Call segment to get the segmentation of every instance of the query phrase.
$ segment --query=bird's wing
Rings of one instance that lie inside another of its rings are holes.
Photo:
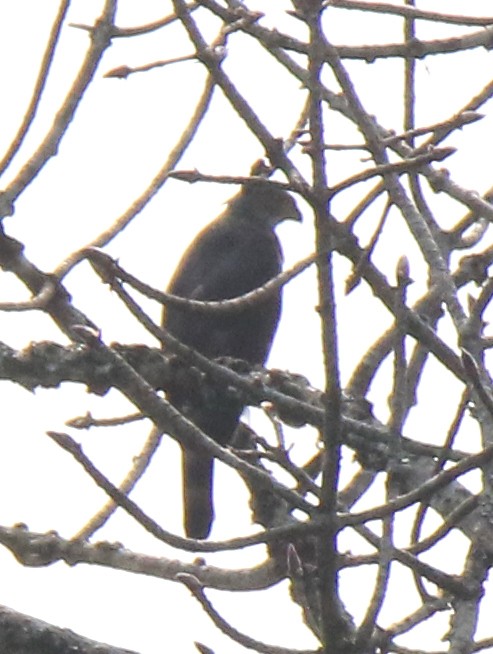
[[[201,300],[216,300],[232,298],[257,288],[279,272],[282,263],[279,245],[275,234],[271,232],[259,234],[254,230],[246,231],[244,226],[231,221],[217,220],[200,233],[186,251],[168,288],[169,292],[192,299]]]

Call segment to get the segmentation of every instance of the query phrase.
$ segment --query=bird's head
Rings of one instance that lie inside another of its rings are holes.
[[[235,214],[238,210],[244,217],[250,221],[255,220],[267,225],[272,228],[284,220],[294,220],[300,222],[302,221],[302,216],[292,196],[285,190],[268,181],[253,180],[243,185],[240,192],[232,201],[229,207],[235,211]]]

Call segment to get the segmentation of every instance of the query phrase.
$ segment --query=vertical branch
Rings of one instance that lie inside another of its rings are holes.
[[[446,455],[447,451],[451,449],[456,438],[460,427],[466,413],[470,401],[469,390],[466,389],[463,394],[446,436],[443,446],[443,455],[438,457],[432,474],[437,474],[444,469],[447,460]],[[424,502],[419,505],[411,532],[411,543],[414,545],[419,542],[421,535],[421,530],[429,507],[428,503]],[[431,594],[425,586],[418,572],[413,570],[413,573],[416,589],[420,596],[423,603],[430,602],[432,598]]]
[[[406,291],[407,287],[410,282],[409,271],[409,264],[406,257],[401,257],[398,263],[397,270],[397,277],[396,298],[395,302],[396,306],[396,321],[393,346],[394,352],[394,376],[392,393],[390,401],[391,414],[389,427],[391,432],[395,436],[401,432],[403,423],[408,405],[407,380],[407,368],[405,348],[406,328],[406,315],[404,309],[406,301]]]
[[[416,126],[415,120],[416,106],[416,59],[412,56],[405,57],[404,68],[404,131],[409,133],[407,139],[407,143],[413,149],[415,145],[415,138],[412,132]],[[444,246],[441,231],[436,222],[430,209],[422,190],[418,172],[412,171],[409,175],[410,188],[413,200],[418,211],[419,211],[431,232],[435,241],[440,248],[444,257],[447,257],[450,251],[444,252]],[[406,44],[412,44],[416,38],[415,20],[410,14],[404,18],[404,40]],[[406,5],[415,6],[415,0],[406,0]]]
[[[324,446],[320,503],[320,510],[326,520],[326,527],[320,534],[317,547],[317,556],[320,592],[321,628],[324,650],[337,652],[340,646],[338,642],[343,634],[341,627],[340,605],[338,597],[337,550],[337,525],[335,520],[337,505],[337,492],[340,464],[341,434],[341,396],[338,354],[334,284],[333,276],[332,243],[328,210],[326,169],[325,164],[324,135],[321,75],[323,64],[324,41],[321,20],[321,2],[315,2],[304,12],[310,35],[309,56],[309,103],[310,151],[313,179],[313,205],[315,216],[317,254],[328,253],[325,257],[319,256],[317,260],[319,298],[325,378],[325,398],[326,402],[322,438]]]
[[[394,437],[392,458],[389,463],[386,485],[386,501],[391,502],[399,492],[393,486],[392,465],[399,461],[401,454],[399,436],[406,413],[407,403],[407,370],[405,348],[406,329],[404,308],[406,303],[406,289],[410,282],[409,271],[409,264],[406,257],[402,257],[399,261],[396,272],[397,281],[395,301],[395,310],[396,322],[393,341],[394,357],[394,376],[392,393],[390,399],[391,414],[389,424],[390,432]],[[392,559],[394,524],[394,515],[390,514],[382,520],[382,536],[379,546],[379,555],[377,579],[372,598],[364,618],[358,631],[356,641],[356,651],[363,651],[365,645],[374,635],[377,619],[386,597],[390,576],[390,568]]]
[[[404,131],[407,132],[411,130],[415,127],[415,72],[416,66],[415,57],[405,57],[404,105]],[[415,23],[414,19],[406,16],[404,24],[404,37],[405,43],[409,43],[413,41],[415,37]],[[413,148],[414,137],[410,134],[407,139],[409,145]],[[414,0],[406,0],[406,5],[410,5],[414,6]]]
[[[484,584],[491,568],[490,562],[482,549],[475,544],[471,544],[464,566],[464,577],[476,587],[477,592],[475,596],[467,598],[454,597],[451,603],[453,607],[454,612],[450,619],[450,630],[447,635],[450,645],[449,654],[460,654],[464,652],[471,652],[478,623]]]

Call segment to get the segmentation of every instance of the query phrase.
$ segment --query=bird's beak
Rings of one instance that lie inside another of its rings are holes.
[[[303,221],[303,217],[300,211],[296,205],[295,206],[295,212],[291,219],[301,223]]]
[[[302,223],[303,219],[302,215],[295,201],[292,196],[288,195],[289,200],[286,207],[285,219],[293,220]]]

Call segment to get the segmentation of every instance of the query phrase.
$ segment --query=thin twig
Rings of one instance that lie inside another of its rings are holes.
[[[214,81],[209,77],[206,81],[204,89],[187,127],[182,133],[176,144],[169,154],[167,159],[162,167],[155,176],[148,187],[114,223],[97,237],[76,252],[72,254],[55,269],[54,274],[61,280],[77,263],[84,259],[86,249],[93,247],[100,248],[107,244],[129,224],[145,207],[163,185],[168,177],[170,172],[181,158],[192,141],[211,101],[214,88]]]
[[[54,20],[45,51],[41,60],[40,69],[33,90],[30,102],[24,113],[21,109],[19,113],[23,118],[18,130],[11,143],[0,162],[0,174],[1,176],[10,164],[13,158],[20,148],[31,125],[36,115],[44,89],[48,79],[50,69],[54,60],[55,50],[58,42],[65,17],[70,5],[70,0],[63,0],[60,5],[57,15]]]
[[[12,214],[15,201],[36,176],[50,158],[58,152],[59,144],[65,133],[85,92],[93,78],[103,54],[111,44],[111,34],[115,16],[117,4],[116,0],[106,0],[101,16],[97,21],[91,35],[90,45],[77,75],[66,95],[65,99],[57,112],[53,124],[34,153],[21,169],[14,179],[3,191],[0,197],[0,216],[7,216]]]
[[[255,639],[237,630],[229,623],[217,612],[208,598],[207,598],[199,581],[192,575],[181,573],[177,575],[177,580],[183,583],[199,602],[215,626],[232,640],[249,649],[252,649],[263,654],[321,654],[321,650],[300,650],[269,645]]]
[[[422,501],[460,476],[468,472],[484,465],[493,457],[493,445],[490,445],[480,452],[470,456],[453,466],[432,477],[415,489],[405,494],[400,496],[388,503],[368,510],[357,513],[349,514],[342,514],[339,516],[340,524],[345,526],[357,524],[361,524],[370,520],[381,519],[390,514],[404,509],[419,501]]]
[[[325,0],[323,4],[325,8],[332,6],[347,9],[398,15],[410,19],[428,20],[436,23],[440,22],[453,24],[466,25],[476,25],[485,26],[493,24],[493,17],[479,17],[449,14],[420,9],[410,5],[399,6],[388,3],[373,2],[365,0],[364,2],[356,0]]]

